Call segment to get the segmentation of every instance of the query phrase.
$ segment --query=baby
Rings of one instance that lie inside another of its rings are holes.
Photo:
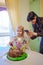
[[[25,37],[24,36],[24,27],[22,26],[18,26],[16,31],[17,35],[9,42],[11,43],[9,43],[11,47],[8,54],[9,54],[9,56],[13,57],[17,57],[24,53],[24,52],[27,47],[27,41]]]

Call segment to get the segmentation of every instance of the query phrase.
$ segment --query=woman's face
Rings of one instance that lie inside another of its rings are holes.
[[[31,19],[31,23],[34,24],[36,23],[36,15],[32,21]]]

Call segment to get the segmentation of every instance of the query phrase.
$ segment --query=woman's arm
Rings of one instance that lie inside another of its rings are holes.
[[[37,32],[37,33],[36,37],[35,35],[31,36],[31,39],[34,39],[38,37],[43,37],[43,31],[41,32]]]

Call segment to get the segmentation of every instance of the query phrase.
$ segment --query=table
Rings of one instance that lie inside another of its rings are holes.
[[[28,55],[28,56],[25,60],[19,61],[11,61],[6,58],[6,56],[5,54],[2,58],[1,55],[2,52],[2,55],[6,53],[8,51],[4,51],[6,52],[0,50],[1,54],[0,52],[0,65],[43,65],[43,54],[41,54],[37,52],[30,50],[26,50],[26,51]],[[6,50],[7,50],[7,49],[6,48]]]

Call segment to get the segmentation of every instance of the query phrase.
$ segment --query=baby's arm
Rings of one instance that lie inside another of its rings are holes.
[[[30,37],[25,36],[25,41],[26,41],[24,45],[27,50],[29,47],[30,41]]]
[[[10,47],[11,45],[12,47],[15,40],[15,36],[9,43]]]

